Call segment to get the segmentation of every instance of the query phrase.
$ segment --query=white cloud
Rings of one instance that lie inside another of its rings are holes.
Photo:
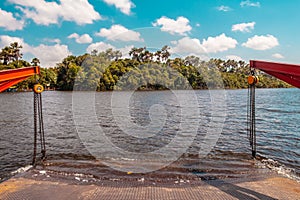
[[[186,35],[186,33],[192,30],[192,28],[189,24],[189,20],[186,18],[182,16],[178,17],[176,20],[168,18],[164,16],[159,19],[155,20],[157,21],[152,24],[154,26],[161,26],[161,31],[167,32],[173,35],[176,34],[182,35]]]
[[[254,37],[248,39],[247,42],[243,43],[242,46],[246,46],[245,47],[257,50],[266,50],[271,49],[279,45],[278,39],[272,35],[260,36],[255,35]]]
[[[96,43],[91,44],[87,47],[86,51],[89,53],[90,53],[94,50],[98,50],[96,51],[100,52],[104,51],[110,48],[115,49],[116,49],[113,45],[106,43],[102,42],[98,42]]]
[[[225,12],[231,11],[232,10],[229,6],[225,6],[224,5],[217,7],[217,10]]]
[[[276,53],[271,56],[278,59],[283,59],[284,57],[284,56],[278,53]]]
[[[23,20],[17,20],[13,15],[11,12],[8,12],[4,10],[3,11],[0,7],[0,19],[1,17],[0,23],[0,27],[4,27],[6,29],[4,30],[13,31],[18,30],[22,30],[25,24]]]
[[[46,42],[59,44],[61,43],[61,40],[57,38],[52,39],[50,38],[46,38],[42,40]]]
[[[236,40],[230,37],[227,37],[224,33],[220,35],[215,37],[208,37],[208,39],[206,40],[204,39],[202,43],[203,46],[207,51],[208,52],[214,53],[219,52],[226,51],[229,49],[235,48],[238,43]]]
[[[13,42],[17,42],[23,46],[22,50],[22,53],[27,54],[31,54],[35,57],[39,58],[42,67],[53,67],[58,63],[62,61],[62,59],[69,55],[73,54],[69,51],[68,46],[64,45],[57,44],[48,46],[48,45],[41,44],[38,46],[32,46],[28,44],[21,38],[8,36],[9,35],[1,35],[0,38],[0,43],[1,47],[7,46],[11,43]]]
[[[234,55],[228,55],[227,54],[226,59],[229,60],[242,61],[245,60],[240,57],[241,56]]]
[[[225,51],[232,48],[235,48],[238,43],[235,39],[228,37],[224,34],[224,33],[220,35],[215,37],[208,37],[207,39],[203,39],[202,44],[199,39],[193,38],[185,37],[177,41],[172,41],[173,46],[170,51],[173,53],[185,53],[183,54],[190,53],[196,54],[215,53]]]
[[[70,0],[59,0],[59,3],[54,2],[50,2],[43,0],[33,0],[29,1],[19,0],[8,0],[10,3],[17,4],[19,9],[24,13],[25,17],[33,20],[37,24],[46,25],[59,23],[59,19],[67,21],[73,21],[80,25],[87,24],[92,24],[93,21],[101,19],[101,17],[99,13],[95,11],[93,6],[86,0],[76,0],[78,1]]]
[[[119,8],[121,12],[128,15],[131,14],[131,9],[136,6],[129,0],[105,0],[103,1],[110,5],[114,5],[118,10]]]
[[[185,37],[177,41],[172,41],[172,44],[176,46],[172,47],[171,46],[170,52],[173,53],[185,53],[189,54],[190,53],[201,54],[206,53],[206,51],[202,45],[199,39],[187,37]]]
[[[28,52],[30,48],[28,44],[26,44],[22,38],[9,36],[7,35],[0,35],[0,47],[1,49],[6,46],[9,46],[11,43],[16,42],[23,47],[22,50],[22,52]]]
[[[82,44],[90,43],[94,40],[87,34],[85,34],[81,35],[81,36],[76,33],[74,33],[68,36],[69,39],[74,38],[77,43]]]
[[[98,50],[96,51],[101,52],[108,50],[107,49],[119,50],[122,54],[123,59],[124,58],[128,58],[130,57],[129,55],[129,51],[135,46],[131,45],[128,45],[124,47],[120,48],[116,48],[116,47],[108,43],[100,42],[96,42],[98,43],[94,43],[88,46],[86,50],[89,54],[90,53],[94,50]]]
[[[55,44],[56,45],[47,46],[49,45],[40,44],[39,46],[31,48],[30,53],[32,54],[40,60],[42,66],[45,67],[53,67],[58,63],[62,61],[67,56],[72,54],[69,50],[67,45]]]
[[[253,30],[256,23],[255,22],[251,22],[249,23],[244,23],[236,24],[232,26],[232,31],[237,32],[235,31],[247,32],[251,32],[251,30]]]
[[[108,40],[117,41],[143,41],[139,32],[136,32],[128,29],[121,25],[114,25],[109,29],[103,28],[99,31],[101,32],[96,33],[97,36],[99,36],[107,38]]]
[[[249,0],[245,0],[247,1],[242,1],[240,4],[241,7],[260,7],[260,2],[252,2]]]
[[[123,59],[124,58],[130,58],[129,53],[129,51],[135,46],[131,45],[127,45],[129,46],[126,46],[117,50],[121,51]]]

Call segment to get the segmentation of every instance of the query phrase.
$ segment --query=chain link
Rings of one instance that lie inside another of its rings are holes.
[[[43,119],[42,106],[42,98],[41,93],[38,93],[34,92],[34,143],[33,156],[32,165],[35,165],[36,163],[37,149],[37,138],[39,134],[41,149],[42,159],[43,161],[46,157],[46,148],[45,144],[44,127]]]
[[[250,84],[248,88],[248,94],[247,113],[247,136],[249,140],[252,151],[252,156],[255,157],[256,155],[256,128],[255,109],[255,83],[251,84]],[[255,73],[252,69],[250,74],[254,76]]]

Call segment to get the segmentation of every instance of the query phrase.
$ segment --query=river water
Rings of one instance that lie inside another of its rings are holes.
[[[191,173],[200,175],[203,179],[249,177],[261,173],[261,169],[270,169],[294,178],[299,179],[300,171],[300,97],[298,89],[256,89],[257,145],[258,156],[257,160],[252,160],[247,133],[247,90],[226,90],[224,94],[219,90],[176,91],[123,92],[100,92],[96,93],[80,92],[67,92],[49,91],[43,93],[43,105],[46,141],[47,155],[47,169],[58,172],[89,174],[99,178],[110,175],[117,177],[122,176],[124,172],[150,174],[157,177],[178,176]],[[33,139],[33,93],[0,93],[0,181],[13,175],[15,170],[30,164],[32,159]],[[226,99],[218,102],[218,95],[222,95]]]

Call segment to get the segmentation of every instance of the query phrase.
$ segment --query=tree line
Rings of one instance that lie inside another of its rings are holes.
[[[75,89],[84,90],[109,91],[114,90],[150,90],[177,89],[204,89],[211,88],[216,89],[220,88],[235,89],[248,88],[247,77],[250,71],[249,64],[243,61],[212,59],[205,61],[196,56],[188,56],[184,58],[172,58],[168,46],[165,46],[155,52],[151,52],[145,47],[137,48],[135,47],[130,50],[128,58],[124,58],[120,51],[111,49],[101,52],[94,50],[92,52],[77,56],[71,55],[68,56],[51,68],[41,68],[41,74],[37,77],[32,77],[18,84],[15,89],[21,91],[30,90],[36,82],[43,84],[46,88],[66,91]],[[0,70],[11,69],[33,66],[37,66],[41,63],[38,58],[33,58],[30,63],[22,59],[22,46],[15,42],[3,48],[0,53]],[[275,78],[264,73],[258,72],[260,81],[256,86],[260,88],[270,88],[289,87],[291,86]]]

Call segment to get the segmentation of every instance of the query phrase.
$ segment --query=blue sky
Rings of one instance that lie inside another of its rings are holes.
[[[176,0],[68,0],[2,0],[0,4],[0,49],[12,42],[17,41],[23,45],[24,59],[29,61],[34,57],[40,58],[42,67],[50,67],[61,61],[65,57],[70,54],[79,55],[94,49],[102,51],[108,48],[120,49],[125,57],[129,49],[133,47],[148,47],[155,50],[167,45],[171,47],[170,51],[177,56],[196,55],[203,59],[214,58],[245,60],[256,59],[300,64],[300,0],[285,1],[277,0],[192,0],[186,1]]]

